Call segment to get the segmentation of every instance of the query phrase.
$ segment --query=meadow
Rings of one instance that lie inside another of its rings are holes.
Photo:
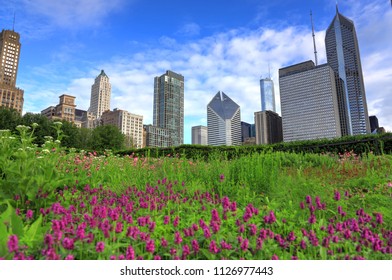
[[[176,154],[160,158],[128,156],[117,156],[109,150],[102,154],[64,149],[60,146],[62,138],[61,125],[57,124],[57,140],[49,137],[42,147],[33,146],[34,127],[19,126],[17,136],[6,130],[0,132],[0,259],[65,259],[69,260],[164,259],[202,260],[217,259],[296,259],[317,260],[372,259],[379,260],[392,258],[392,155],[377,155],[370,154],[359,156],[349,151],[343,154],[322,154],[271,152],[256,153],[234,159],[227,159],[224,154],[212,153],[207,161],[197,157],[191,160]]]

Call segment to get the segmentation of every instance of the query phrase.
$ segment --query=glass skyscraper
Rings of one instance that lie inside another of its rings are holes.
[[[360,56],[358,42],[353,21],[345,17],[336,9],[336,14],[333,20],[327,30],[325,40],[327,58],[327,62],[338,75],[343,82],[343,85],[345,94],[343,102],[346,104],[340,104],[340,108],[345,108],[347,119],[347,135],[353,135],[370,133],[370,129],[368,113],[363,76],[362,72]]]
[[[260,79],[261,102],[261,111],[267,111],[267,110],[271,111],[276,112],[275,99],[274,86],[273,82],[270,78]]]
[[[170,131],[171,144],[174,146],[182,145],[184,142],[184,76],[168,70],[166,73],[154,79],[154,90],[153,125],[160,128],[167,129]]]

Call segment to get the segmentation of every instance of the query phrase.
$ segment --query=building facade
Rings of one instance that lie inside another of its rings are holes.
[[[53,120],[64,120],[75,123],[75,111],[76,106],[75,101],[76,97],[69,95],[64,94],[59,97],[59,104],[55,106],[51,106],[41,111],[41,115],[45,115],[48,119]]]
[[[0,107],[12,108],[16,110],[22,114],[24,99],[24,91],[21,89],[16,87],[16,82],[18,70],[21,44],[20,41],[20,35],[16,32],[9,30],[3,30],[0,34]]]
[[[282,117],[283,139],[285,142],[290,141],[342,137],[341,129],[340,116],[338,102],[338,94],[336,85],[335,74],[331,67],[327,64],[315,66],[313,61],[308,61],[299,64],[279,69],[279,77]]]
[[[115,109],[112,111],[106,111],[102,113],[100,120],[101,125],[114,125],[125,135],[126,139],[126,146],[134,148],[143,148],[143,116],[130,113],[124,110]]]
[[[93,113],[98,120],[100,118],[103,112],[110,110],[111,87],[110,83],[109,78],[102,69],[101,72],[95,79],[95,81],[91,88],[91,92],[90,105],[89,112]]]
[[[379,127],[379,122],[377,117],[375,116],[369,116],[369,119],[371,130],[372,133],[376,131]]]
[[[94,114],[88,111],[79,109],[75,109],[75,121],[74,121],[77,127],[81,127],[85,128],[92,129],[96,127],[96,118]]]
[[[336,15],[326,31],[325,41],[327,58],[327,62],[338,75],[342,79],[345,93],[344,99],[345,104],[340,106],[345,107],[348,123],[348,135],[354,135],[370,133],[370,127],[368,113],[365,90],[358,42],[354,24],[351,20],[339,13],[338,9],[336,9]]]
[[[274,85],[272,79],[268,78],[266,78],[260,80],[261,101],[261,111],[265,111],[267,110],[271,111],[276,112],[275,98]]]
[[[145,139],[146,146],[151,147],[170,147],[174,146],[173,143],[172,130],[164,128],[162,128],[152,125],[146,125],[144,126],[145,134]]]
[[[241,125],[240,106],[238,105],[223,92],[219,91],[210,102],[207,106],[207,117],[208,139],[208,145],[215,145],[213,146],[225,145],[229,146],[236,145],[241,145]]]
[[[171,131],[171,143],[175,146],[182,145],[184,142],[184,77],[180,74],[167,70],[165,74],[154,78],[154,94],[153,117],[153,125],[157,127],[167,129]]]
[[[256,130],[256,134],[255,138],[256,138],[255,144],[259,145],[262,144],[269,144],[278,143],[283,141],[282,118],[276,113],[272,111],[267,110],[267,111],[254,112],[254,117]]]
[[[192,144],[204,145],[208,145],[208,130],[207,126],[203,126],[199,125],[201,126],[193,126],[192,129]]]

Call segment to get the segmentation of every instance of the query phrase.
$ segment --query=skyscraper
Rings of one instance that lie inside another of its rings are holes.
[[[165,74],[154,78],[154,90],[153,125],[156,127],[162,128],[170,130],[171,143],[174,147],[184,143],[184,77],[181,75],[171,71],[167,70]]]
[[[24,91],[16,87],[16,82],[19,63],[20,51],[21,46],[20,39],[20,35],[16,32],[9,30],[3,30],[0,34],[0,106],[15,109],[22,114],[24,98]]]
[[[229,146],[234,145],[241,145],[241,127],[240,106],[238,105],[223,92],[219,91],[210,102],[207,106],[207,116],[208,138],[208,145],[213,145],[217,146],[221,145],[225,145]]]
[[[260,144],[270,144],[277,143],[283,141],[282,124],[282,118],[276,113],[272,111],[268,110],[266,111],[254,112],[254,118],[256,130],[255,140],[255,144],[259,145]]]
[[[370,133],[370,128],[363,76],[362,72],[359,48],[354,23],[349,19],[339,13],[338,8],[336,8],[336,15],[326,31],[325,41],[327,58],[327,62],[343,81],[345,94],[344,99],[345,105],[339,107],[344,107],[346,112],[348,124],[347,126],[349,135],[354,135]]]
[[[91,95],[89,112],[91,112],[97,117],[95,118],[100,118],[104,111],[110,110],[111,87],[109,80],[109,78],[103,70],[101,70],[101,73],[96,77],[91,89]]]
[[[268,110],[271,111],[276,112],[275,100],[274,85],[272,79],[268,78],[264,78],[266,79],[260,79],[261,102],[261,110],[264,111]]]
[[[338,102],[338,94],[336,84],[335,74],[331,67],[327,64],[315,66],[313,61],[308,61],[284,68],[279,69],[279,78],[282,116],[283,136],[284,141],[308,140],[313,139],[341,137],[341,131],[340,116]]]

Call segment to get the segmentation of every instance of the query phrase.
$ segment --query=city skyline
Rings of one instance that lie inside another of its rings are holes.
[[[73,0],[65,1],[68,5],[40,0],[36,8],[29,2],[15,0],[0,7],[0,28],[13,29],[13,11],[16,12],[15,31],[20,33],[22,43],[18,75],[18,86],[25,91],[24,112],[37,112],[57,102],[59,95],[66,94],[76,96],[77,109],[88,110],[93,77],[103,68],[112,81],[112,109],[118,108],[144,116],[144,124],[152,124],[153,78],[168,69],[185,76],[185,108],[184,143],[191,143],[191,126],[206,125],[205,107],[208,103],[211,95],[219,91],[229,92],[231,97],[240,105],[243,121],[252,123],[254,112],[259,111],[261,102],[259,84],[260,77],[268,77],[268,64],[271,64],[271,76],[275,86],[277,111],[280,115],[278,69],[314,58],[309,12],[312,8],[319,63],[326,63],[324,39],[326,31],[335,14],[335,1],[321,1],[316,4],[312,1],[280,1],[258,4],[253,0],[240,1],[217,1],[211,2],[189,1],[185,7],[177,1],[169,1],[173,13],[178,16],[169,18],[164,11],[165,7],[153,7],[150,1],[128,1],[116,0],[109,3],[100,0],[78,1],[79,9],[71,9]],[[377,115],[380,125],[392,131],[392,65],[391,34],[384,34],[385,26],[392,26],[392,10],[388,1],[370,1],[365,0],[339,2],[339,11],[354,22],[359,42],[369,115]],[[94,5],[95,9],[87,9],[85,5]],[[204,13],[206,8],[211,12],[210,16]]]

